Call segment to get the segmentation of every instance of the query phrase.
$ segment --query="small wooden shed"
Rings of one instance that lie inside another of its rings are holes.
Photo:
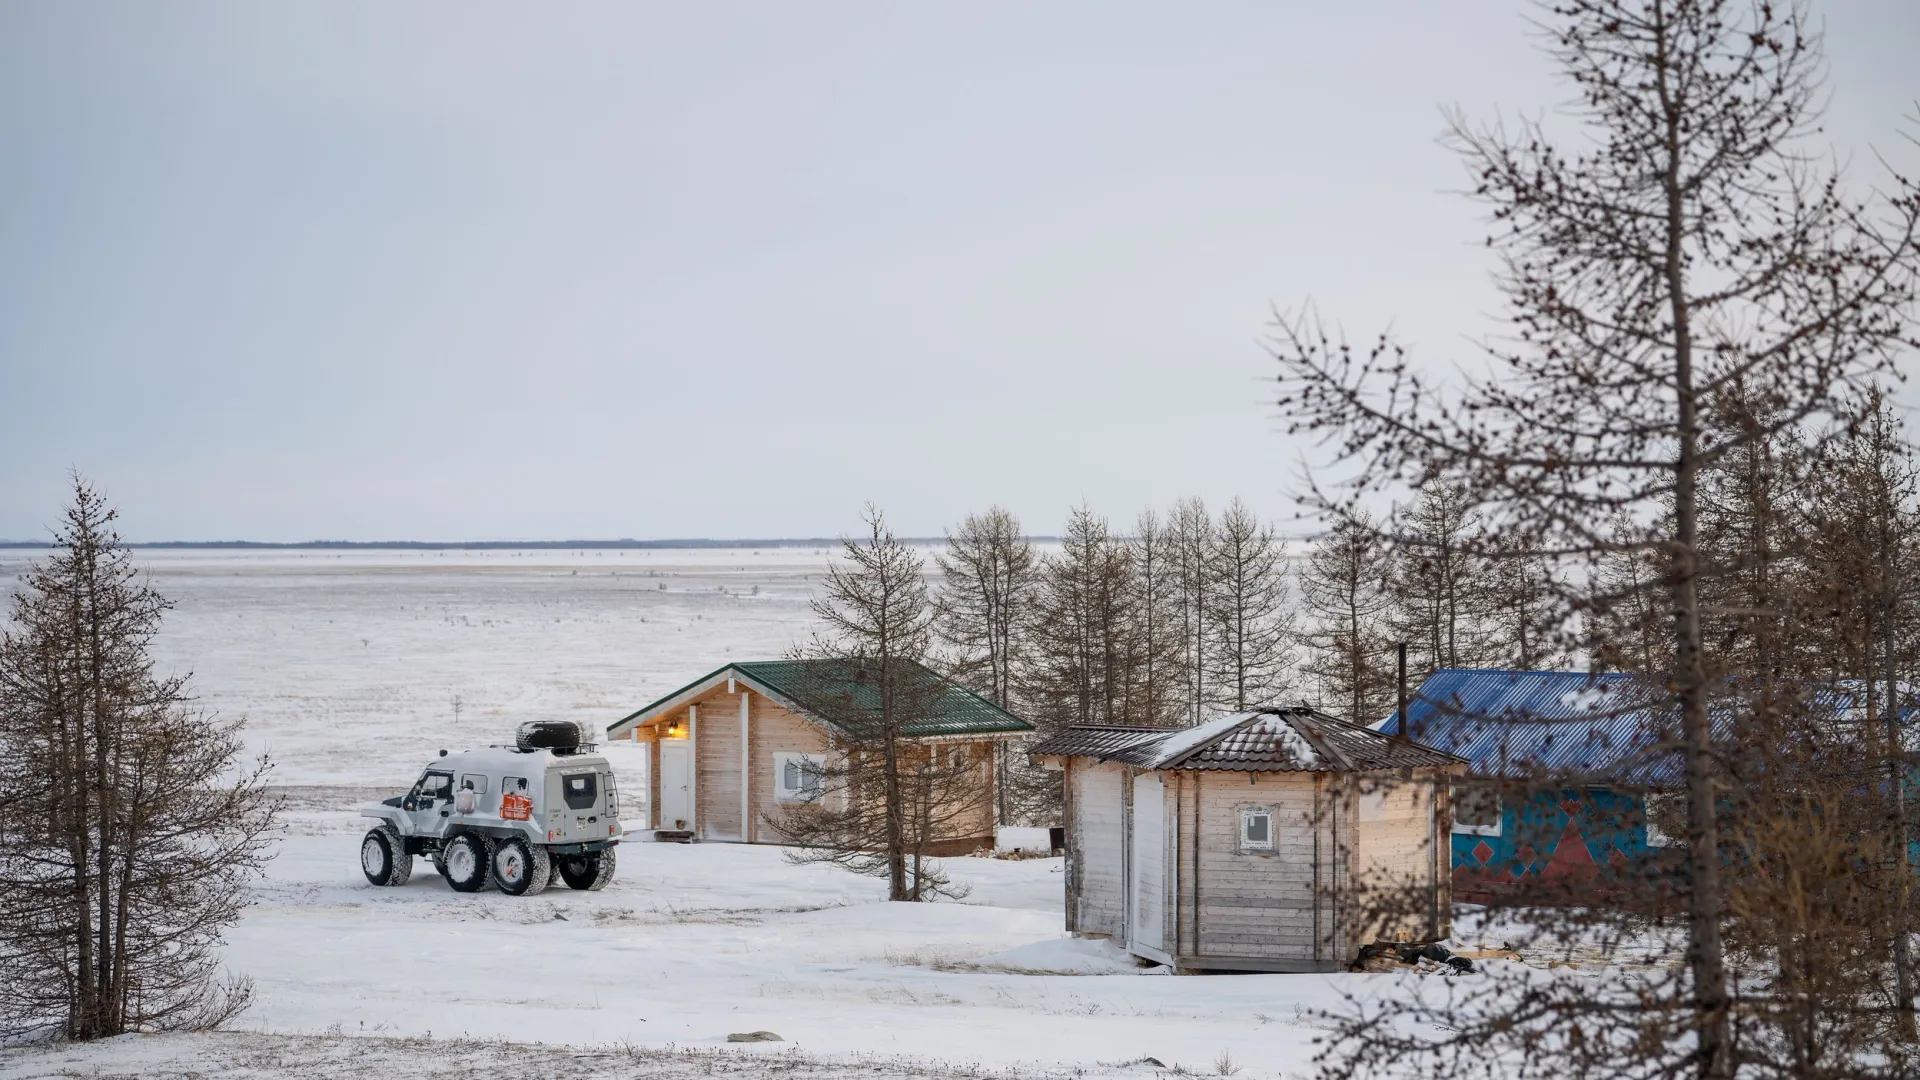
[[[1063,770],[1067,835],[1066,928],[1078,936],[1115,938],[1134,954],[1184,971],[1225,970],[1291,972],[1343,970],[1371,941],[1434,941],[1450,934],[1447,860],[1449,778],[1467,767],[1459,758],[1302,707],[1239,712],[1185,730],[1075,725],[1037,743],[1030,752],[1038,764]],[[1394,919],[1381,919],[1365,901],[1389,889],[1425,902],[1398,905]]]
[[[649,743],[649,826],[662,836],[725,842],[781,843],[765,822],[787,808],[818,799],[821,772],[838,745],[861,736],[849,727],[878,721],[878,690],[844,660],[790,660],[728,663],[608,726],[608,739]],[[980,818],[939,839],[928,854],[962,854],[994,845],[994,756],[999,743],[1029,735],[1033,726],[971,691],[924,668],[917,668],[928,687],[925,707],[900,733],[917,748],[977,758],[985,791]]]

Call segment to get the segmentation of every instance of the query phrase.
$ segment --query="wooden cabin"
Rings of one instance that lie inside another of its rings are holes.
[[[848,663],[829,659],[729,663],[608,726],[608,739],[649,743],[649,824],[659,838],[778,844],[782,839],[766,824],[769,818],[820,797],[820,775],[833,753],[870,736],[879,719],[879,688]],[[985,791],[978,820],[957,824],[928,852],[938,856],[992,848],[996,823],[993,817],[996,749],[1001,742],[1026,736],[1033,726],[969,690],[922,667],[914,667],[927,690],[916,696],[917,707],[900,734],[916,748],[977,758]]]
[[[1113,938],[1136,955],[1186,971],[1221,970],[1293,972],[1345,970],[1372,941],[1434,941],[1450,934],[1447,781],[1466,766],[1459,758],[1301,707],[1241,712],[1186,729],[1075,726],[1043,740],[1029,751],[1038,764],[1063,771],[1067,836],[1066,928],[1078,936]],[[1425,902],[1399,905],[1390,921],[1370,915],[1367,899],[1390,889]]]

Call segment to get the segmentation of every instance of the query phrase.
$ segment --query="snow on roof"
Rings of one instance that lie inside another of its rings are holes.
[[[1187,729],[1177,731],[1165,737],[1154,749],[1151,755],[1142,765],[1148,768],[1161,768],[1210,742],[1259,717],[1262,713],[1249,712],[1225,715]]]

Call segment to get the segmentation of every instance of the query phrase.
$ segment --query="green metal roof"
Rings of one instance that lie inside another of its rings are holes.
[[[831,659],[742,662],[727,664],[609,725],[609,730],[658,710],[690,691],[731,672],[793,710],[840,729],[857,738],[877,732],[881,722],[880,685],[876,672],[860,661]],[[976,693],[916,662],[906,662],[901,669],[900,706],[908,718],[900,733],[907,737],[929,737],[1006,734],[1032,731],[1034,726]]]

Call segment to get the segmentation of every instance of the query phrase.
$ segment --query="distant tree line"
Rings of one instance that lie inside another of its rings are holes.
[[[1012,512],[997,506],[963,518],[937,556],[930,648],[942,668],[996,703],[1034,722],[1044,733],[1071,724],[1185,726],[1219,714],[1302,700],[1354,722],[1377,723],[1394,708],[1397,645],[1408,645],[1410,684],[1444,667],[1542,667],[1563,662],[1542,625],[1550,582],[1542,563],[1515,558],[1490,537],[1459,488],[1436,483],[1382,529],[1370,520],[1349,520],[1318,538],[1292,546],[1238,498],[1215,514],[1198,498],[1182,499],[1167,512],[1143,511],[1124,532],[1085,505],[1069,511],[1057,548],[1042,551]],[[1022,773],[1018,746],[1002,749],[1001,818],[1046,817],[1058,796],[1047,778]]]

